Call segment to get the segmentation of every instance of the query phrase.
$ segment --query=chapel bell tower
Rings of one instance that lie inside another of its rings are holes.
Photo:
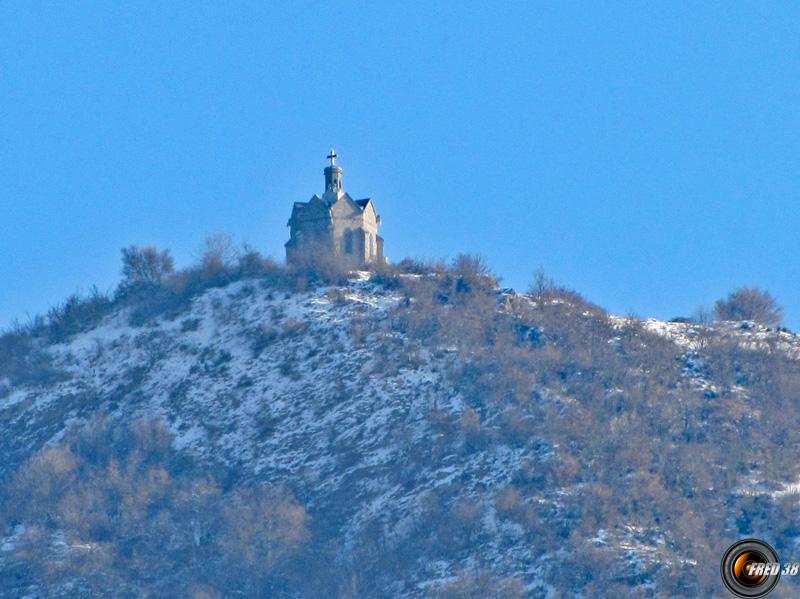
[[[327,157],[330,161],[330,166],[328,166],[324,169],[325,181],[325,193],[332,193],[338,196],[342,191],[342,168],[336,165],[337,154],[332,147],[329,154]]]

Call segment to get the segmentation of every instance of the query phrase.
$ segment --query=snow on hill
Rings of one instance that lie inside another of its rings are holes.
[[[462,494],[480,505],[472,548],[435,561],[420,560],[401,578],[387,578],[386,596],[422,596],[467,569],[476,567],[522,580],[529,596],[556,596],[541,574],[547,565],[519,523],[498,516],[496,507],[522,465],[546,462],[555,450],[544,438],[531,437],[522,442],[492,441],[470,451],[461,451],[469,441],[468,426],[446,436],[443,430],[471,416],[459,392],[442,373],[452,359],[450,347],[422,347],[391,327],[392,311],[404,301],[401,294],[371,282],[364,272],[347,286],[318,288],[307,292],[284,292],[263,286],[258,280],[245,280],[205,291],[177,318],[160,317],[141,326],[131,325],[130,307],[113,312],[99,326],[46,349],[53,369],[62,374],[56,382],[43,386],[13,387],[0,401],[0,469],[12,469],[45,444],[59,440],[66,429],[103,412],[120,421],[159,416],[174,432],[174,446],[206,462],[232,468],[243,478],[289,485],[313,517],[324,517],[341,541],[344,561],[376,526],[388,540],[420,535],[416,517],[432,493],[458,482]],[[588,543],[596,547],[615,546],[618,554],[640,564],[692,563],[669,550],[663,531],[632,526],[611,531],[600,529]],[[676,358],[686,361],[685,375],[705,385],[697,353],[703,332],[698,325],[647,320],[643,328],[676,342]],[[747,335],[758,348],[772,339],[766,329],[743,329],[737,325],[720,325],[728,335]],[[536,501],[558,510],[561,499],[571,488],[543,488]],[[792,334],[782,333],[775,338],[780,348],[797,357],[800,345]],[[490,427],[498,414],[487,413],[483,425]],[[13,541],[9,536],[0,550],[0,559]],[[612,318],[612,326],[623,327],[626,319]]]
[[[45,443],[58,440],[66,429],[102,410],[121,420],[161,416],[175,434],[175,447],[240,470],[257,480],[286,482],[307,500],[307,509],[332,515],[342,524],[345,544],[354,543],[362,527],[376,520],[392,527],[388,534],[408,534],[414,512],[425,492],[459,478],[475,489],[492,489],[507,483],[521,460],[541,458],[537,444],[516,448],[496,446],[463,462],[455,455],[443,455],[435,467],[418,472],[409,467],[408,453],[429,450],[438,433],[431,429],[431,410],[458,415],[462,407],[459,396],[446,387],[435,360],[425,352],[414,353],[412,365],[372,351],[369,336],[355,330],[380,328],[400,298],[361,278],[344,288],[321,288],[307,293],[286,293],[260,289],[257,282],[242,281],[206,292],[177,320],[160,319],[145,327],[131,326],[129,310],[119,310],[96,328],[48,349],[54,368],[68,376],[48,388],[20,387],[0,401],[4,442],[0,464],[9,468]],[[482,547],[481,559],[510,571],[527,573],[534,588],[537,566],[531,548],[515,543],[514,528],[500,529],[490,516],[485,525],[494,532],[492,545]],[[444,577],[460,564],[438,563],[419,568],[411,586],[398,583],[397,594],[410,593]],[[406,339],[394,334],[399,356]]]

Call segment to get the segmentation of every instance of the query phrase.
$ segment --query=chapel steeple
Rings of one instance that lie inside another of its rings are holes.
[[[342,168],[336,165],[336,160],[337,156],[335,149],[331,148],[328,156],[327,157],[330,161],[330,166],[328,166],[324,169],[325,179],[325,192],[326,194],[330,193],[338,195],[342,192]]]

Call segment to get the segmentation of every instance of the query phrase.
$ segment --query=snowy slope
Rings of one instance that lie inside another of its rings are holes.
[[[401,297],[369,281],[366,273],[344,287],[328,287],[302,293],[287,293],[263,288],[258,281],[242,281],[204,292],[176,319],[160,318],[147,326],[131,326],[129,310],[117,311],[95,328],[48,349],[53,367],[65,376],[48,388],[17,387],[0,401],[3,440],[0,446],[0,468],[12,468],[46,443],[58,440],[66,428],[103,411],[120,421],[160,415],[175,433],[175,446],[213,464],[222,464],[254,480],[285,483],[292,488],[311,514],[323,514],[342,539],[344,556],[377,524],[389,539],[420,534],[414,521],[428,493],[456,482],[481,505],[475,552],[435,562],[422,561],[386,594],[397,596],[420,596],[466,567],[478,566],[522,579],[529,593],[546,597],[554,592],[540,581],[543,564],[522,528],[495,515],[496,493],[511,481],[520,464],[546,460],[551,450],[539,438],[516,444],[492,443],[477,451],[463,452],[466,435],[444,438],[439,428],[459,421],[465,406],[457,391],[450,388],[442,371],[451,359],[446,347],[433,355],[387,326]],[[645,562],[678,560],[664,548],[660,532],[631,528],[626,531],[599,531],[592,544],[618,547],[620,554]],[[702,369],[689,367],[701,332],[695,325],[649,321],[643,326],[674,341],[687,363],[686,375],[703,386]],[[769,333],[742,331],[730,325],[727,335],[748,334],[755,345],[769,342]],[[798,352],[796,337],[784,332],[775,338],[783,351]],[[558,495],[569,489],[544,491],[539,501],[558,505]]]
[[[307,510],[336,518],[347,544],[355,542],[362,526],[376,520],[391,525],[390,535],[411,534],[414,511],[425,492],[458,478],[474,489],[493,489],[507,481],[522,459],[539,459],[541,451],[533,442],[528,448],[495,446],[464,461],[447,448],[437,448],[437,456],[430,455],[438,433],[431,428],[430,412],[435,409],[455,420],[462,408],[459,396],[446,388],[434,359],[385,327],[387,313],[400,299],[363,279],[343,288],[325,288],[306,293],[288,294],[260,289],[258,283],[245,281],[210,290],[195,300],[187,312],[175,320],[160,319],[152,326],[132,327],[126,310],[119,311],[94,329],[49,349],[53,366],[68,377],[47,389],[18,388],[0,402],[4,434],[0,464],[10,467],[47,442],[59,439],[66,427],[104,411],[119,419],[162,416],[175,434],[175,446],[231,467],[259,480],[285,482],[306,499]],[[494,544],[483,548],[488,562],[495,561],[504,569],[536,574],[529,548],[513,545],[515,530],[500,531],[490,516],[485,524]],[[420,568],[414,586],[395,590],[414,594],[432,580],[442,580],[457,564],[439,563]],[[373,354],[370,340],[376,335],[392,336],[397,351],[391,356]],[[430,467],[417,471],[407,454],[423,452]]]

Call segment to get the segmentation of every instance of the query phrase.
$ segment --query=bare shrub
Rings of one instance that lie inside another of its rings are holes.
[[[518,580],[511,578],[504,578],[487,571],[467,571],[459,574],[455,581],[448,583],[439,589],[434,596],[440,599],[472,599],[478,597],[492,597],[498,599],[521,599],[526,596],[524,587]]]
[[[282,327],[282,338],[293,338],[301,336],[309,329],[309,323],[301,319],[290,317],[285,320]]]
[[[713,310],[703,305],[698,305],[692,315],[690,320],[698,324],[704,325],[708,325],[712,323],[713,319]]]
[[[245,244],[242,248],[238,258],[238,269],[241,275],[245,277],[256,277],[268,282],[273,286],[278,286],[284,282],[285,278],[285,269],[276,262],[270,258],[263,256],[257,251]]]
[[[154,246],[141,246],[131,245],[121,250],[123,267],[122,266],[123,285],[150,284],[160,284],[164,278],[174,270],[174,261],[169,250],[160,250]]]
[[[74,334],[88,329],[94,326],[109,312],[113,305],[111,299],[94,286],[87,297],[82,297],[76,294],[71,296],[63,303],[50,309],[47,316],[47,330],[51,341],[58,342],[64,340]]]
[[[232,266],[239,256],[239,251],[236,246],[231,235],[226,233],[214,233],[206,237],[201,253],[201,264],[204,269],[214,270],[219,269],[228,268]]]
[[[262,324],[251,333],[252,344],[251,346],[254,356],[258,356],[268,347],[278,340],[280,336],[279,332],[273,327],[268,325]]]
[[[459,254],[453,261],[451,267],[450,272],[455,279],[455,290],[460,293],[464,293],[474,290],[493,290],[496,288],[498,281],[497,277],[490,270],[486,261],[482,256],[474,254]]]
[[[339,307],[346,305],[348,302],[347,298],[348,294],[347,290],[338,287],[331,289],[325,293],[324,297],[332,302],[333,305]]]
[[[442,259],[425,260],[406,258],[397,263],[393,268],[399,273],[404,274],[426,275],[437,274],[441,275],[445,274],[448,269],[447,263]]]
[[[5,377],[10,385],[46,385],[61,379],[63,375],[53,366],[51,357],[45,349],[41,348],[31,333],[13,331],[0,336],[0,380]]]
[[[424,276],[444,276],[448,270],[447,262],[441,260],[421,260],[407,258],[394,265],[387,262],[370,266],[373,273],[372,281],[388,289],[397,289],[403,287],[407,279]]]
[[[284,560],[299,550],[309,538],[308,517],[304,509],[296,503],[287,489],[265,486],[239,490],[228,500],[223,510],[223,533],[221,539],[221,544],[232,563],[241,563],[267,575]]]
[[[495,496],[495,508],[498,515],[502,518],[507,518],[519,522],[524,523],[526,519],[526,508],[524,500],[521,493],[516,487],[511,486],[507,486],[500,489]]]
[[[754,321],[769,326],[779,326],[783,320],[783,308],[779,305],[774,297],[766,291],[753,287],[741,287],[731,292],[727,297],[716,302],[714,308],[714,313],[720,320],[739,321]]]
[[[230,235],[223,233],[216,233],[207,236],[200,253],[200,262],[199,271],[202,276],[204,284],[208,286],[215,285],[220,285],[230,282],[234,269],[235,262],[240,255]]]
[[[481,527],[482,502],[464,496],[458,498],[450,507],[450,520],[449,527],[452,532],[454,540],[459,543],[466,544],[472,541],[474,537]]]
[[[461,429],[468,435],[477,435],[480,431],[481,423],[479,413],[469,406],[465,406],[459,419]]]
[[[554,280],[547,276],[543,267],[539,267],[534,273],[534,277],[527,291],[527,293],[533,297],[537,302],[542,302],[556,287]]]

